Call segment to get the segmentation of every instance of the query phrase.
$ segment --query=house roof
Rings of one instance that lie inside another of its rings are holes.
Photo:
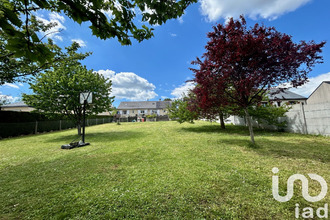
[[[171,105],[171,101],[135,101],[131,102],[121,102],[118,107],[118,109],[124,109],[122,110],[129,109],[164,109]]]
[[[267,95],[270,100],[277,100],[275,99],[284,100],[306,100],[307,98],[298,94],[295,93],[287,90],[282,92],[279,92],[275,94],[271,94],[277,92],[277,89],[273,88],[271,89],[270,89],[268,94]]]
[[[318,89],[323,83],[328,84],[330,85],[330,81],[323,81],[310,95],[308,98],[312,96],[314,92],[318,90]]]
[[[4,105],[0,106],[3,108],[3,107],[7,108],[20,107],[32,107],[28,105],[24,102],[22,101],[20,102],[18,102]]]

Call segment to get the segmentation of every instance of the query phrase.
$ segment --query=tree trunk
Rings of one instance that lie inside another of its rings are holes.
[[[252,123],[250,116],[247,109],[244,109],[244,110],[246,117],[247,122],[249,129],[251,140],[252,144],[255,144],[254,135]]]
[[[223,112],[219,112],[220,124],[222,129],[225,129],[224,117]]]
[[[81,124],[79,123],[78,122],[77,127],[78,135],[81,136]]]

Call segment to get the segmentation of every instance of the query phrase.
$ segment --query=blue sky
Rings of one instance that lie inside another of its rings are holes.
[[[87,23],[78,25],[62,14],[40,12],[36,15],[45,22],[54,21],[58,24],[57,29],[63,31],[49,36],[61,47],[67,47],[74,40],[81,44],[81,52],[92,51],[92,55],[82,62],[87,68],[92,69],[110,78],[113,82],[113,93],[116,97],[114,105],[117,106],[122,100],[158,100],[166,97],[175,98],[180,96],[184,92],[191,88],[191,84],[185,82],[194,77],[188,67],[193,67],[190,63],[205,52],[204,47],[207,41],[206,34],[212,30],[212,26],[218,23],[224,23],[229,16],[237,17],[241,14],[245,15],[250,26],[257,22],[263,23],[267,26],[273,26],[279,31],[292,35],[295,42],[302,40],[319,42],[324,40],[328,42],[323,50],[324,63],[316,66],[310,74],[310,82],[298,89],[292,90],[307,97],[323,80],[330,80],[330,0],[275,0],[271,1],[249,0],[200,0],[199,2],[189,7],[184,16],[176,20],[170,20],[164,25],[155,27],[154,38],[139,43],[134,40],[132,46],[122,46],[115,39],[101,40],[92,35]],[[31,93],[27,84],[16,83],[18,84],[6,84],[0,87],[0,96],[7,95],[13,101],[18,100],[22,93]]]

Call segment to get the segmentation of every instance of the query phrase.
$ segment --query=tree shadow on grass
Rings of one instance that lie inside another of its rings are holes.
[[[186,132],[207,133],[216,133],[236,136],[231,138],[224,136],[219,136],[219,144],[242,147],[253,151],[261,155],[278,158],[279,157],[286,157],[298,159],[308,159],[325,163],[330,162],[330,143],[328,142],[313,136],[302,136],[302,138],[290,138],[290,136],[296,137],[296,134],[287,133],[285,132],[270,131],[259,129],[254,129],[256,143],[254,146],[250,141],[248,128],[243,126],[236,126],[228,125],[224,130],[219,127],[221,126],[211,125],[183,128],[181,129]]]
[[[145,135],[143,132],[135,131],[109,131],[107,132],[90,132],[86,133],[85,138],[86,142],[110,142],[124,140],[138,139],[139,138],[145,137]],[[44,141],[53,143],[58,142],[64,143],[68,142],[69,143],[74,140],[78,141],[82,138],[80,136],[71,134],[67,134],[63,134],[58,136],[58,137],[53,138],[48,138]]]
[[[251,145],[250,139],[223,139],[219,140],[219,143],[235,146],[244,147],[255,152],[260,155],[272,157],[276,158],[285,157],[296,159],[307,159],[325,163],[330,163],[330,145],[323,142],[317,142],[308,139],[299,141],[294,143],[290,141],[280,140],[270,140],[268,137],[262,138],[256,138],[256,145]]]
[[[231,125],[226,125],[226,129],[221,129],[220,125],[216,124],[212,125],[207,125],[195,127],[186,127],[180,128],[184,131],[188,132],[205,133],[219,133],[236,135],[249,136],[249,132],[248,127],[243,126]],[[280,132],[263,130],[263,129],[254,128],[254,131],[255,135],[260,135],[264,136],[265,135],[269,135],[271,136],[284,134]]]

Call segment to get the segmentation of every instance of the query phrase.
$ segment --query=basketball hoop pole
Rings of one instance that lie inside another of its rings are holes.
[[[85,124],[86,118],[86,108],[87,104],[92,103],[92,93],[90,92],[86,93],[80,93],[80,104],[84,105],[83,106],[83,131],[81,137],[83,139],[78,142],[72,142],[69,144],[63,145],[62,144],[61,149],[72,149],[77,147],[81,147],[86,146],[91,144],[89,143],[85,143],[85,130],[86,122]]]
[[[83,129],[82,138],[82,142],[85,143],[85,114],[87,101],[85,98],[83,106]]]
[[[81,93],[80,102],[82,105],[83,103],[83,127],[82,138],[82,142],[85,143],[85,131],[86,121],[85,123],[86,119],[86,106],[87,104],[92,102],[92,93],[90,92],[86,93]]]

